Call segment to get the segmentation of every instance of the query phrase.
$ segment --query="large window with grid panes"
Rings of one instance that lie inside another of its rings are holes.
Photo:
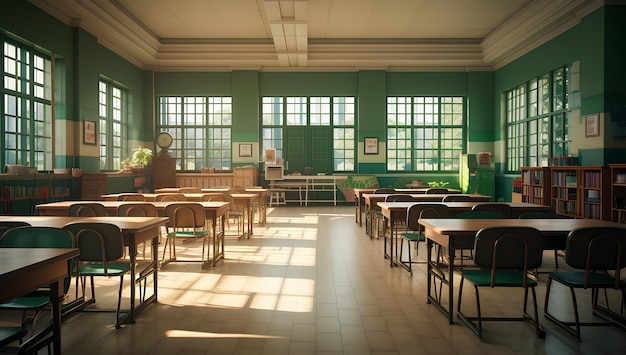
[[[53,142],[52,137],[53,116],[52,111],[52,61],[50,55],[0,34],[3,45],[2,50],[3,64],[1,68],[3,80],[3,84],[1,88],[2,98],[0,102],[0,110],[2,114],[2,123],[0,127],[0,166],[7,164],[19,164],[39,170],[51,170],[53,166],[52,146]]]
[[[419,96],[415,97],[387,97],[387,170],[391,172],[439,172],[458,171],[460,159],[465,144],[464,131],[466,123],[465,102],[464,97],[432,96]]]
[[[177,170],[192,171],[200,170],[204,167],[220,170],[231,169],[232,153],[231,142],[232,120],[232,97],[181,96],[164,96],[157,99],[158,130],[170,133],[174,140],[169,153],[177,158]]]
[[[346,97],[315,96],[315,97],[262,97],[261,142],[262,150],[276,148],[276,156],[284,160],[286,165],[290,165],[291,170],[298,170],[309,166],[314,167],[319,172],[329,173],[336,172],[355,172],[356,158],[355,115],[355,97]]]
[[[104,171],[120,169],[123,161],[128,153],[128,141],[127,136],[129,111],[130,107],[129,102],[129,90],[125,88],[121,85],[105,78],[101,78],[98,85],[99,101],[99,107],[98,140],[100,152],[100,169]]]
[[[563,66],[524,83],[506,92],[506,138],[507,172],[518,172],[522,166],[548,166],[548,161],[550,157],[570,155],[572,140],[569,129],[571,125],[571,113],[569,103],[569,67]]]

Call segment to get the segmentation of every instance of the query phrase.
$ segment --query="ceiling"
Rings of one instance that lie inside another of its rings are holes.
[[[220,71],[243,70],[276,71],[355,71],[359,70],[424,71],[495,70],[579,23],[582,17],[601,6],[601,0],[278,0],[31,0],[29,1],[70,26],[80,27],[94,35],[101,44],[142,69],[161,71]]]

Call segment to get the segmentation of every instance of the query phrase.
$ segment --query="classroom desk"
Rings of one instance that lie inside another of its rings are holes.
[[[624,228],[626,233],[626,225],[612,222],[593,219],[526,219],[522,220],[516,219],[430,219],[426,218],[418,221],[424,228],[427,240],[427,263],[427,303],[433,303],[443,314],[448,316],[448,323],[453,324],[454,281],[453,274],[455,253],[456,249],[473,249],[476,232],[483,228],[494,226],[526,226],[536,228],[541,231],[544,237],[544,250],[565,249],[566,239],[571,230],[584,227],[605,226]],[[441,276],[433,270],[437,267],[431,256],[432,247],[434,243],[446,248],[448,259],[447,275]],[[436,278],[448,286],[448,303],[447,308],[435,297],[431,296],[432,277]]]
[[[364,211],[364,206],[363,194],[371,194],[379,188],[354,188],[353,191],[355,195],[356,223],[359,223],[359,226],[362,226],[362,214]],[[424,194],[430,187],[422,187],[418,188],[395,189],[396,193],[407,194]],[[461,193],[461,190],[453,189],[448,189],[449,193],[454,194]]]
[[[129,253],[131,270],[130,273],[131,285],[134,285],[130,289],[130,311],[119,320],[123,323],[134,323],[136,314],[140,312],[150,303],[157,303],[158,258],[159,228],[168,222],[168,217],[73,217],[51,216],[0,216],[0,221],[22,221],[30,224],[33,226],[39,226],[63,228],[65,225],[76,222],[102,222],[115,224],[122,230],[124,243],[128,247]],[[137,245],[146,242],[152,240],[153,253],[152,254],[152,260],[142,272],[142,275],[138,280],[136,276],[137,272],[136,267]],[[135,306],[136,292],[136,285],[148,278],[151,273],[153,277],[153,295],[142,300]]]
[[[221,247],[215,244],[215,241],[224,237],[225,217],[228,211],[229,202],[215,201],[202,201],[195,203],[199,203],[204,207],[206,219],[211,222],[212,233],[215,237],[213,247],[213,258],[211,259],[211,266],[215,266],[217,261],[224,258],[224,249],[222,243]],[[180,203],[185,201],[171,202],[173,201],[155,201],[151,202],[131,201],[96,201],[104,206],[107,211],[108,216],[117,216],[117,211],[120,205],[142,203],[150,204],[155,206],[160,216],[165,216],[165,207],[170,204]],[[69,208],[73,203],[86,202],[84,201],[59,201],[50,203],[40,204],[35,207],[42,216],[68,216]],[[206,265],[207,264],[203,264],[203,269]]]
[[[68,276],[68,260],[79,256],[79,249],[18,248],[0,248],[0,284],[4,285],[0,289],[0,302],[5,302],[33,291],[41,287],[50,286],[50,300],[52,307],[52,323],[38,333],[46,338],[49,333],[53,344],[53,354],[61,354],[61,307],[64,297],[63,285],[64,278]],[[29,353],[36,349],[30,347],[38,345],[28,340],[20,345],[20,350]]]
[[[471,210],[473,206],[481,202],[464,201],[462,202],[378,202],[377,206],[381,208],[382,214],[385,220],[385,228],[389,228],[390,244],[389,253],[387,250],[387,238],[385,232],[384,257],[390,259],[391,266],[397,265],[398,251],[398,244],[393,236],[397,233],[394,221],[405,221],[409,207],[416,204],[424,205],[433,204],[442,204],[447,206],[451,215],[465,211]],[[502,204],[509,205],[512,210],[513,218],[517,218],[520,214],[528,212],[547,212],[552,211],[551,207],[537,204],[525,203],[499,202]],[[492,203],[499,203],[497,202],[489,202]]]
[[[373,221],[376,216],[377,202],[384,202],[387,196],[392,194],[372,194],[361,194],[365,203],[366,213],[367,218],[366,223],[366,234],[370,235],[370,237],[373,237]],[[451,195],[457,195],[453,193],[449,194],[436,194],[414,193],[407,193],[417,200],[414,202],[441,202],[445,196]],[[489,196],[478,194],[464,194],[471,198],[473,202],[486,202],[491,200],[491,196]],[[393,194],[402,193],[404,192],[397,192]]]

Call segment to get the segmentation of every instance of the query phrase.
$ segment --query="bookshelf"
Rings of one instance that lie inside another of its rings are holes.
[[[626,223],[626,164],[609,164],[610,171],[611,195],[611,220],[620,223]]]
[[[34,213],[34,206],[39,203],[53,202],[67,199],[72,196],[73,180],[71,174],[62,174],[43,173],[39,174],[30,174],[18,175],[0,174],[0,215],[29,215]]]
[[[521,189],[522,202],[532,203],[549,206],[551,203],[551,176],[549,167],[521,167],[522,176]]]
[[[610,199],[610,179],[608,167],[590,167],[572,166],[564,167],[551,167],[551,174],[552,180],[551,184],[552,202],[552,207],[557,213],[577,218],[586,218],[607,220],[611,220],[610,211],[610,204],[606,202]]]

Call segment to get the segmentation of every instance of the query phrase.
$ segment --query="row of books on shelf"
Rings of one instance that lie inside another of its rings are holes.
[[[601,176],[600,172],[594,171],[586,171],[584,174],[584,186],[590,188],[600,188],[601,186]]]
[[[553,193],[553,197],[559,199],[577,200],[577,189],[563,188],[561,189],[556,189]]]
[[[583,214],[585,218],[588,218],[599,219],[602,217],[601,210],[601,206],[599,205],[587,205],[587,204],[583,206]]]
[[[618,184],[626,184],[626,173],[619,173],[615,175],[615,183]]]
[[[5,201],[23,199],[46,199],[55,196],[64,196],[70,194],[70,188],[61,186],[41,186],[37,187],[15,186],[3,186],[0,190],[0,200]]]
[[[558,186],[573,186],[573,187],[577,186],[577,177],[575,171],[574,173],[568,172],[555,172],[554,171],[552,184]]]

